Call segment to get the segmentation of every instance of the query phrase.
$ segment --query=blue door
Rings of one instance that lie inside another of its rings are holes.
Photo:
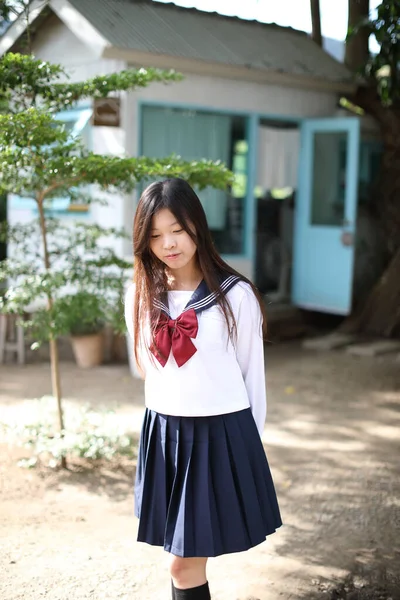
[[[351,312],[353,268],[354,261],[359,162],[360,123],[358,118],[305,120],[301,127],[301,148],[298,193],[296,201],[295,231],[293,265],[292,300],[294,304],[307,309],[345,315]]]

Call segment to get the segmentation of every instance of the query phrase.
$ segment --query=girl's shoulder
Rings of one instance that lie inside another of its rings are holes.
[[[240,306],[243,302],[248,303],[258,302],[251,285],[244,281],[240,280],[228,291],[227,296],[231,304]]]
[[[250,325],[255,322],[262,322],[263,315],[260,303],[251,285],[244,281],[240,281],[227,293],[227,298],[231,306],[235,318],[238,325],[239,322],[245,326]]]

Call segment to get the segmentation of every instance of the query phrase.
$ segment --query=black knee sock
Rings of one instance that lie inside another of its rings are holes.
[[[175,588],[172,579],[171,582],[171,586],[172,596],[172,600],[176,600]]]
[[[174,595],[175,600],[211,600],[211,598],[208,583],[194,588],[186,589],[182,589],[174,588],[175,597]]]

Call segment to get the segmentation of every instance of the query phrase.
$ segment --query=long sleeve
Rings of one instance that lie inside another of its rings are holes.
[[[237,321],[237,333],[236,356],[240,367],[247,391],[253,416],[261,437],[265,423],[267,402],[266,397],[265,369],[264,358],[264,349],[262,333],[262,316],[258,302],[252,290],[249,286],[245,291],[244,295],[240,303]]]

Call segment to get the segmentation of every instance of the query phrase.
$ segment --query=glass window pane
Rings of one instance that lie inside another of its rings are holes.
[[[346,170],[347,160],[347,132],[318,132],[314,134],[313,145],[312,200],[311,209],[311,225],[339,226],[343,223],[345,215]]]

